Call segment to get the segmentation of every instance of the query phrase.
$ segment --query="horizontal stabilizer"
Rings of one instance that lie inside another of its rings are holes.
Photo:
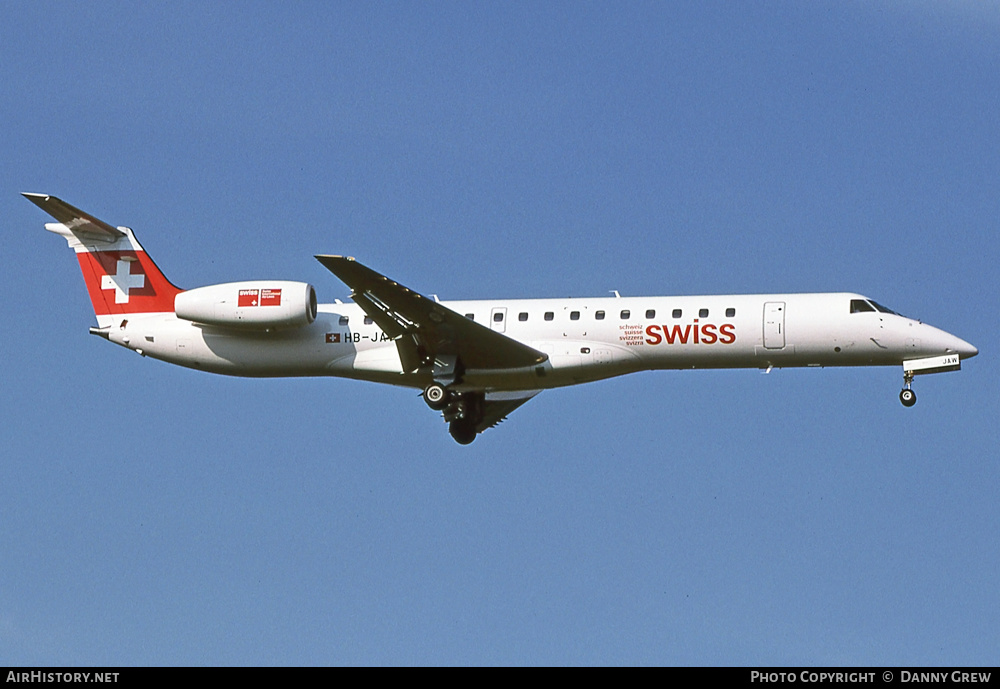
[[[82,240],[109,243],[113,243],[125,236],[124,232],[78,209],[56,197],[44,194],[28,193],[22,193],[23,196],[57,220],[71,232]]]

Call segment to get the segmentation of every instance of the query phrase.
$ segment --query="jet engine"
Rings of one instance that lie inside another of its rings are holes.
[[[306,283],[286,281],[247,281],[207,286],[182,292],[175,297],[174,308],[177,317],[202,324],[245,329],[262,330],[276,328],[299,327],[311,324],[317,316],[317,298],[313,286]]]

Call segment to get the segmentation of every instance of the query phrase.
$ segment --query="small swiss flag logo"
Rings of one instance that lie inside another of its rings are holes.
[[[238,296],[238,307],[251,307],[259,305],[260,302],[259,297],[259,290],[253,289],[240,289]]]

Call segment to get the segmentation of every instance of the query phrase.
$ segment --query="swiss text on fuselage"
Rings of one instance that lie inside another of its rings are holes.
[[[645,342],[650,345],[667,344],[733,344],[736,340],[735,325],[728,323],[720,325],[709,323],[700,324],[697,318],[693,323],[684,325],[677,324],[671,325],[648,325],[645,330],[646,335]]]

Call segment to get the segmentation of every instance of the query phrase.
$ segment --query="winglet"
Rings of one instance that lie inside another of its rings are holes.
[[[124,232],[78,209],[56,197],[45,194],[21,192],[23,196],[57,220],[62,225],[75,235],[86,240],[107,243],[113,243],[125,236]]]

